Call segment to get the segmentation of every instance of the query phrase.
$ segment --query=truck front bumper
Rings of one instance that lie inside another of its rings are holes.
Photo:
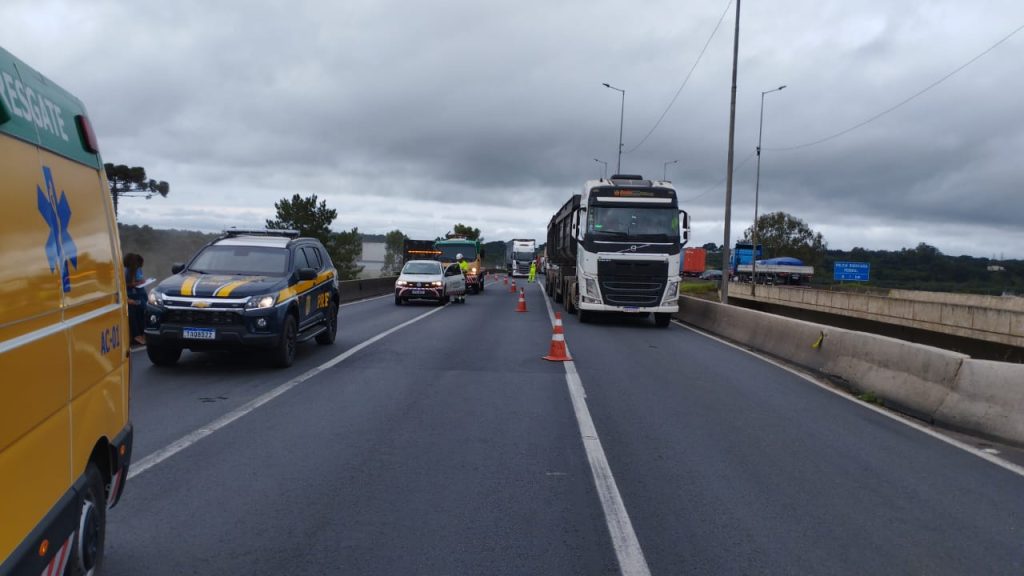
[[[577,305],[580,309],[589,311],[602,312],[639,313],[643,314],[648,313],[677,313],[679,310],[678,301],[669,305],[639,307],[621,306],[615,306],[582,301]]]

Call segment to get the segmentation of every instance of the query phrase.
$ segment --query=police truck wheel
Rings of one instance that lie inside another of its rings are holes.
[[[85,476],[86,484],[79,507],[75,536],[72,542],[72,552],[69,562],[68,573],[74,576],[92,576],[103,562],[105,538],[106,501],[104,479],[95,463],[91,463],[87,466]]]
[[[338,326],[338,308],[336,304],[332,302],[327,312],[328,316],[327,323],[327,330],[321,333],[316,336],[316,342],[321,345],[331,345],[335,342]]]
[[[288,314],[285,319],[282,330],[280,341],[273,355],[273,363],[280,368],[285,368],[291,366],[295,359],[297,344],[297,326],[295,316]]]
[[[152,363],[157,366],[172,366],[178,361],[181,355],[182,349],[176,346],[170,346],[149,342],[146,347],[147,355]]]
[[[670,323],[671,317],[671,313],[654,313],[654,321],[656,326],[661,327],[667,327]]]

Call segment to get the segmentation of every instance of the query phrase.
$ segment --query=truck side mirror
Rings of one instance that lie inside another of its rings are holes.
[[[690,230],[690,219],[688,213],[684,210],[679,210],[683,217],[681,224],[681,240],[682,240],[681,244],[684,245],[688,243]]]
[[[171,268],[171,273],[173,274],[177,274],[181,272],[185,268],[185,264],[183,263],[174,263]]]

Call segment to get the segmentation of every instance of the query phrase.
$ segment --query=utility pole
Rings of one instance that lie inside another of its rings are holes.
[[[740,0],[736,0],[735,15],[734,47],[732,69],[731,99],[728,144],[726,194],[725,207],[724,239],[722,253],[721,304],[728,304],[729,269],[728,271],[731,234],[730,226],[731,220],[731,209],[733,178],[736,101],[740,15]]]

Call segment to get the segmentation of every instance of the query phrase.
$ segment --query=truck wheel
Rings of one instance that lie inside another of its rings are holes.
[[[68,573],[74,576],[85,576],[94,574],[102,563],[104,554],[106,507],[104,480],[96,464],[91,463],[87,466],[85,475],[86,481],[85,491],[82,495],[78,516],[78,523],[73,541]]]
[[[326,324],[327,328],[328,329],[316,336],[316,342],[321,345],[331,345],[335,342],[338,326],[338,308],[336,304],[332,302],[327,312],[328,318]]]
[[[152,343],[148,343],[146,347],[147,355],[152,363],[157,366],[169,366],[173,365],[179,360],[182,350],[180,347]]]
[[[667,327],[670,323],[672,315],[669,313],[654,313],[654,321],[656,326],[661,327]]]
[[[288,313],[283,324],[280,340],[278,346],[274,351],[272,357],[273,364],[277,367],[282,368],[286,368],[292,365],[296,356],[297,340],[297,323],[294,315]]]
[[[577,298],[575,286],[567,283],[563,297],[565,301],[565,306],[568,314],[576,314],[577,310]]]

